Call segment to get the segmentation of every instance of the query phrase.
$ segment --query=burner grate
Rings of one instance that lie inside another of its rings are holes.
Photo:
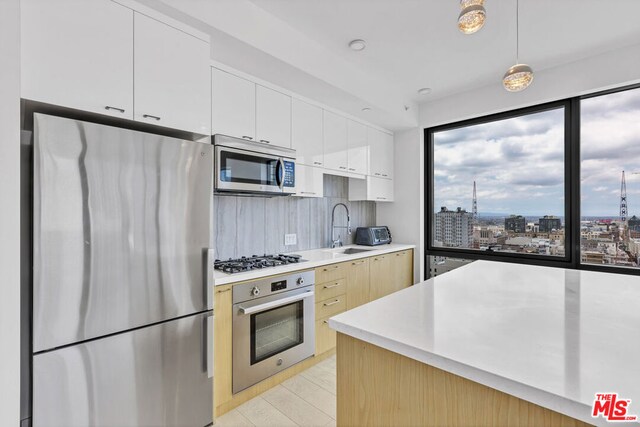
[[[225,273],[231,274],[265,268],[302,262],[304,261],[300,255],[292,254],[265,255],[262,256],[254,255],[250,257],[242,257],[238,259],[230,259],[225,261],[219,260],[214,260],[214,268]]]

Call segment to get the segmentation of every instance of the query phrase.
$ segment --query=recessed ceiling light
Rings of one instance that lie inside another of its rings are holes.
[[[363,113],[364,112],[368,112],[371,111],[371,108],[367,107],[366,107],[362,108]]]
[[[418,94],[421,95],[427,95],[431,93],[432,89],[430,88],[422,88],[418,90]]]
[[[364,50],[366,46],[366,42],[363,40],[359,39],[355,39],[350,42],[349,45],[350,48],[355,51],[360,51]]]

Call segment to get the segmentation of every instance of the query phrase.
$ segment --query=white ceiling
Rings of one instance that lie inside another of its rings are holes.
[[[416,104],[499,82],[507,68],[515,62],[516,38],[516,0],[484,0],[488,18],[484,28],[474,35],[463,35],[457,30],[456,21],[460,9],[458,0],[162,0],[167,4],[277,59],[289,82],[294,82],[296,72],[312,77],[324,86],[323,93],[328,94],[327,85],[352,98],[342,97],[348,112],[362,116],[359,107],[372,106],[371,120],[393,129],[412,126],[417,116]],[[539,70],[554,67],[608,51],[640,43],[640,0],[520,0],[520,60]],[[361,52],[353,52],[346,45],[355,37],[367,40],[367,48]],[[420,87],[429,87],[434,90],[427,96],[416,95]],[[262,77],[260,69],[242,71]],[[266,73],[277,74],[277,70],[271,69]],[[332,102],[332,96],[322,102]]]

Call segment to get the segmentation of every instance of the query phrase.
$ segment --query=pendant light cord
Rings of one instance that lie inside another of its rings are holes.
[[[516,21],[517,25],[516,32],[517,30],[516,39],[516,64],[520,64],[519,57],[519,0],[516,0],[517,4],[516,9]]]

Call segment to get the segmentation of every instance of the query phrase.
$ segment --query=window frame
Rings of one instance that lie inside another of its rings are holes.
[[[640,268],[631,268],[613,265],[581,264],[580,232],[581,204],[580,176],[581,172],[580,139],[581,124],[580,105],[581,100],[640,88],[640,84],[633,84],[559,100],[482,116],[446,124],[424,128],[424,190],[425,228],[424,232],[425,246],[425,281],[429,277],[429,256],[438,256],[476,260],[485,260],[591,271],[607,272],[617,274],[640,275]],[[512,253],[490,252],[468,249],[438,247],[433,245],[434,198],[434,140],[433,135],[438,132],[508,119],[546,111],[564,107],[565,144],[564,148],[565,236],[565,257]]]

